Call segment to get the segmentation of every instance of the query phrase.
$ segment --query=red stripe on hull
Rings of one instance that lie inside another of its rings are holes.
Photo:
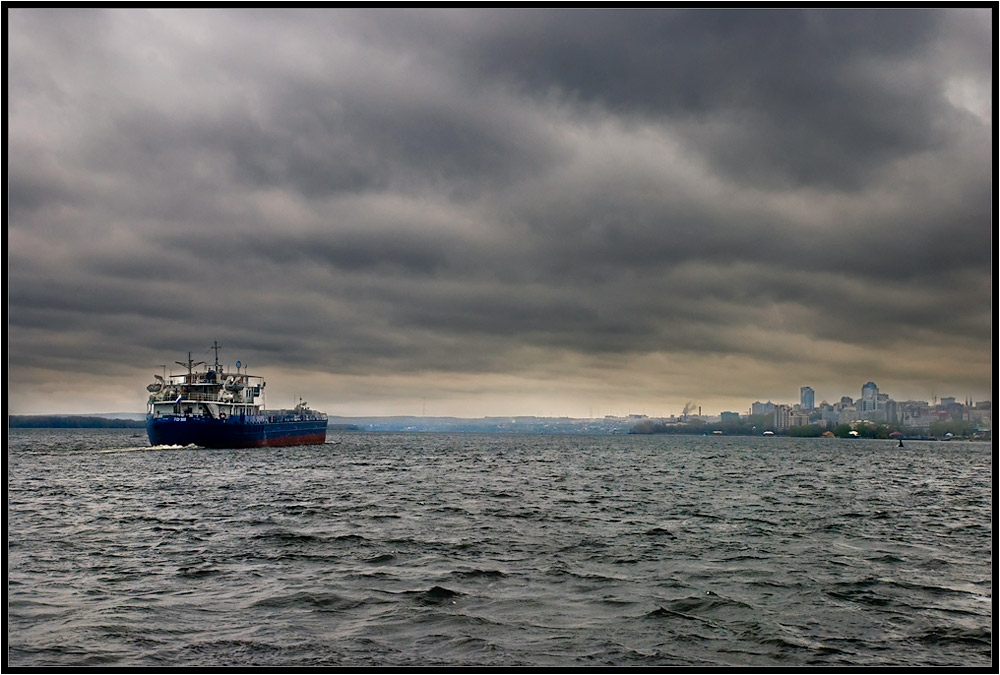
[[[287,436],[283,437],[267,438],[263,440],[259,447],[272,447],[285,446],[308,445],[316,445],[325,444],[326,440],[325,432],[324,433],[314,434],[299,436]]]

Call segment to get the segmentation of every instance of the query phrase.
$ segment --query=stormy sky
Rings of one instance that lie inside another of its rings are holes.
[[[689,401],[709,412],[746,411],[754,400],[797,403],[800,385],[812,385],[818,401],[855,397],[870,379],[896,400],[949,396],[990,400],[993,383],[993,18],[991,9],[741,10],[16,9],[7,12],[7,380],[9,413],[142,411],[151,377],[188,356],[211,362],[213,340],[228,367],[240,360],[268,380],[268,407],[289,406],[300,396],[332,415],[678,415]]]

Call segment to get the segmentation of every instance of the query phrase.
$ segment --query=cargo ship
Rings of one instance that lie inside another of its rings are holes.
[[[187,362],[175,362],[186,370],[183,374],[166,376],[155,375],[153,383],[146,387],[149,394],[146,416],[147,433],[151,445],[193,445],[208,448],[241,448],[325,444],[328,421],[326,414],[308,409],[307,402],[301,401],[291,410],[266,410],[258,401],[263,395],[266,384],[262,377],[250,375],[237,360],[235,373],[221,368],[218,362],[218,343],[214,347],[216,354],[214,367],[202,362],[194,362],[189,352]]]

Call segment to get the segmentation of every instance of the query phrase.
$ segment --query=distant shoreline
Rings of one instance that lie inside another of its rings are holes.
[[[493,417],[475,418],[396,416],[376,417],[355,417],[329,416],[328,431],[357,431],[403,433],[449,433],[573,435],[667,435],[737,437],[755,437],[760,433],[733,429],[717,430],[712,424],[701,428],[688,426],[666,427],[654,430],[630,423],[635,420],[526,417]],[[83,415],[58,414],[40,415],[9,415],[8,429],[51,428],[145,428],[145,420],[138,414],[126,413]],[[992,442],[988,439],[958,436],[947,438],[916,434],[904,436],[904,441],[943,441],[954,440]],[[778,433],[775,437],[793,437],[793,434]],[[131,417],[118,417],[114,415],[127,415]],[[877,436],[874,440],[887,440]]]
[[[8,419],[8,428],[145,428],[145,421],[140,420],[77,415],[11,415]]]

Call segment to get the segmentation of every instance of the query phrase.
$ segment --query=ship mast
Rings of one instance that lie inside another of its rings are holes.
[[[215,364],[214,369],[218,374],[219,372],[218,351],[220,347],[217,342],[218,341],[213,341],[212,349],[214,350],[215,354]]]

